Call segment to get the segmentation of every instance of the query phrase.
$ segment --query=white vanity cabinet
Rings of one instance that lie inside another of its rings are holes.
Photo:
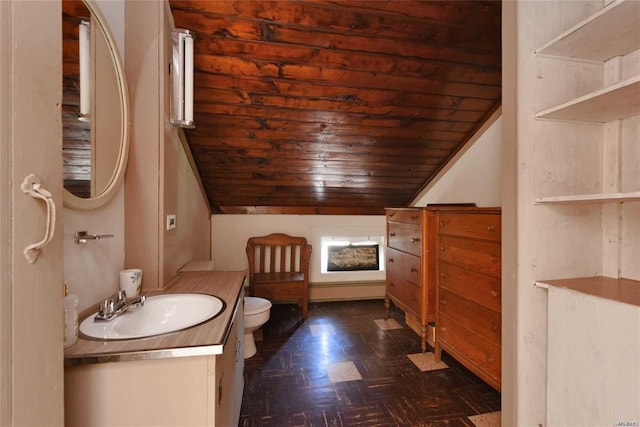
[[[207,272],[203,273],[184,273],[186,285],[196,281],[211,282],[211,277],[226,285],[217,292],[227,303],[226,309],[215,319],[179,333],[156,338],[118,342],[80,341],[78,345],[70,348],[67,357],[65,372],[65,423],[66,427],[109,426],[238,426],[244,384],[243,379],[244,360],[243,355],[243,321],[244,315],[242,283],[243,273],[237,277],[225,273]],[[167,342],[182,340],[179,345],[169,345],[149,350],[129,350],[131,346]],[[180,286],[178,291],[202,292],[199,287]],[[221,337],[206,344],[202,336],[208,334]],[[76,357],[71,351],[74,347],[85,355]],[[99,353],[100,349],[111,349],[115,351]]]
[[[241,341],[242,325],[242,313],[234,324],[222,354],[116,362],[76,366],[65,371],[65,418],[67,427],[152,425],[175,426],[229,426],[238,424],[243,385],[242,374],[244,363]]]
[[[222,355],[216,356],[215,369],[215,426],[221,427],[238,425],[242,400],[244,383],[243,371],[244,367],[244,344],[243,340],[244,330],[243,324],[244,316],[243,303],[241,302],[233,324],[229,338]]]

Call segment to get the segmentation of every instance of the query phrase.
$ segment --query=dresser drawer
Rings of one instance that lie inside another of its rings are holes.
[[[501,215],[493,214],[454,214],[440,213],[438,223],[438,232],[441,234],[453,235],[465,237],[497,241],[501,241]]]
[[[475,272],[481,273],[496,277],[501,277],[501,247],[499,243],[487,242],[454,237],[440,236],[438,249],[440,262],[447,262]]]
[[[420,228],[394,223],[388,223],[388,246],[420,257],[422,256],[422,233]]]
[[[451,318],[444,314],[439,313],[437,327],[437,339],[445,351],[449,351],[454,357],[491,384],[499,388],[501,380],[501,347],[492,344],[487,340],[461,325]]]
[[[490,310],[459,295],[440,288],[439,291],[438,312],[446,315],[454,319],[463,326],[487,339],[490,343],[501,346],[501,313]]]
[[[422,289],[415,284],[391,272],[387,272],[386,286],[387,294],[394,299],[396,303],[406,306],[400,308],[405,308],[410,311],[419,316],[421,315],[422,297]]]
[[[420,257],[402,252],[391,248],[387,248],[386,260],[386,265],[387,271],[400,276],[419,286],[421,285],[421,268],[422,260]]]
[[[418,209],[386,209],[387,222],[401,223],[409,225],[420,226],[421,224],[421,219],[422,211]]]
[[[478,304],[499,312],[501,311],[501,279],[499,278],[476,273],[448,263],[439,263],[438,286],[462,295]]]

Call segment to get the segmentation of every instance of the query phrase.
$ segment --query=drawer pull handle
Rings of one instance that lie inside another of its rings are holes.
[[[391,288],[395,286],[394,282],[389,282],[389,287],[391,287]]]
[[[492,331],[494,332],[498,332],[499,330],[498,325],[494,323],[492,323],[491,328]]]
[[[492,297],[498,297],[499,293],[499,292],[495,290],[491,290],[490,293]]]
[[[420,238],[412,237],[411,240],[412,243],[420,242]]]
[[[445,221],[441,221],[439,225],[442,227],[445,227],[446,226],[446,222]]]
[[[441,298],[440,301],[443,305],[446,305],[447,303],[447,299],[445,298]]]
[[[440,331],[446,331],[447,330],[446,327],[442,326],[440,327]]]
[[[389,258],[388,262],[391,263],[395,262],[394,261],[394,259],[393,258]]]
[[[491,262],[494,263],[496,263],[498,261],[498,257],[494,256],[491,257]]]
[[[390,237],[395,237],[396,235],[396,233],[394,232],[390,232]]]
[[[414,273],[419,271],[414,267],[411,267],[410,272]]]
[[[394,217],[396,213],[394,212],[390,212],[389,215],[389,217]]]
[[[447,278],[447,274],[445,273],[440,273],[440,277],[444,279]]]
[[[418,219],[418,216],[416,215],[411,215],[411,219],[414,220]]]
[[[493,364],[494,360],[495,359],[491,356],[489,356],[488,355],[487,360],[489,364]]]
[[[495,226],[491,225],[490,224],[487,228],[488,231],[493,232],[496,230]]]
[[[445,247],[444,246],[440,246],[440,251],[443,252],[445,251]]]

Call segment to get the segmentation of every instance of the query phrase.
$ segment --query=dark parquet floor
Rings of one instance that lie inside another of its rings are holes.
[[[258,353],[245,361],[245,385],[239,426],[475,426],[468,416],[500,411],[500,394],[443,352],[443,360],[449,368],[423,372],[408,358],[408,354],[421,353],[419,337],[404,324],[404,313],[393,307],[390,315],[403,328],[386,330],[380,328],[373,320],[385,318],[384,302],[380,300],[362,301],[314,303],[309,306],[309,318],[305,321],[300,320],[300,312],[295,305],[278,304],[273,306],[270,319],[262,330],[263,340],[257,343]],[[332,382],[327,372],[330,365],[339,362],[353,362],[362,379],[348,381]]]

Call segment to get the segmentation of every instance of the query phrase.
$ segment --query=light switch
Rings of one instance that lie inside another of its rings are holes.
[[[176,227],[176,215],[174,214],[169,214],[171,215],[167,215],[166,224],[166,229],[168,230],[175,229]]]

